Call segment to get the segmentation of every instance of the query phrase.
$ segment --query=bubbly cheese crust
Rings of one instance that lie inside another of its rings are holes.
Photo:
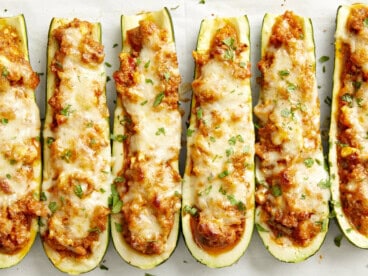
[[[253,218],[254,206],[253,190],[254,168],[254,136],[251,106],[251,94],[249,84],[250,76],[249,45],[239,38],[244,35],[239,33],[237,27],[230,21],[220,20],[216,21],[218,30],[214,32],[207,49],[200,49],[193,53],[196,64],[196,79],[192,82],[193,94],[190,125],[187,131],[187,163],[184,180],[185,191],[182,216],[184,221],[190,219],[191,238],[186,232],[186,241],[193,239],[196,245],[207,254],[217,256],[229,252],[236,247],[245,235],[247,229],[253,229],[253,220],[249,226],[248,218]]]
[[[137,27],[128,30],[123,34],[126,38],[120,58],[120,70],[114,73],[118,95],[118,105],[115,115],[114,143],[115,163],[113,172],[115,178],[114,182],[120,199],[115,203],[123,202],[122,206],[114,212],[120,215],[118,220],[113,227],[117,226],[126,244],[136,252],[149,256],[164,254],[173,250],[172,244],[168,245],[168,240],[173,231],[177,231],[177,216],[180,209],[181,179],[178,170],[178,160],[180,148],[181,118],[178,108],[178,87],[181,79],[179,74],[174,42],[169,37],[166,29],[161,28],[150,19],[145,19],[140,21]]]
[[[366,239],[365,246],[368,247],[368,174],[367,170],[368,166],[368,138],[367,136],[368,124],[367,110],[368,106],[368,97],[366,92],[368,88],[368,52],[367,48],[368,38],[368,29],[366,21],[368,17],[368,6],[356,4],[349,9],[344,9],[341,19],[344,23],[342,30],[336,37],[336,43],[338,64],[341,71],[338,72],[339,76],[339,86],[334,99],[336,106],[336,110],[332,115],[336,124],[336,132],[332,134],[336,140],[334,147],[336,148],[336,159],[332,161],[337,163],[337,176],[339,183],[339,197],[334,198],[340,205],[344,215],[348,222],[347,225],[342,226],[344,231],[350,232],[352,230],[359,232]]]
[[[108,219],[109,210],[107,205],[111,182],[110,171],[111,162],[108,114],[105,92],[105,83],[106,77],[103,64],[104,56],[103,47],[99,41],[98,25],[76,19],[69,21],[61,19],[54,19],[50,28],[48,72],[48,102],[45,126],[43,134],[44,142],[44,167],[41,199],[48,208],[48,214],[41,219],[41,236],[50,258],[57,266],[65,260],[71,259],[76,260],[76,264],[85,262],[87,270],[93,268],[103,256],[107,245]],[[74,270],[79,271],[75,263],[69,267],[63,266],[59,268],[70,273]],[[90,267],[88,259],[96,259],[94,266]]]
[[[320,115],[318,93],[316,88],[314,47],[311,26],[309,21],[290,12],[286,12],[272,21],[265,17],[262,41],[262,58],[258,65],[262,75],[260,82],[261,88],[259,101],[254,110],[259,122],[258,139],[256,145],[257,167],[256,174],[257,178],[256,197],[256,225],[260,234],[281,249],[277,256],[288,261],[298,261],[314,252],[302,256],[298,250],[289,254],[287,248],[306,248],[313,245],[315,240],[319,241],[314,253],[318,249],[327,230],[328,220],[329,182],[328,174],[323,165],[324,159],[322,151],[319,124]]]
[[[36,230],[34,226],[37,216],[45,212],[38,201],[41,173],[40,122],[39,111],[35,99],[34,91],[39,82],[38,76],[32,69],[28,60],[27,50],[22,43],[27,43],[18,29],[7,23],[12,20],[0,19],[0,165],[1,169],[0,176],[0,267],[9,266],[2,254],[13,256],[32,245]]]

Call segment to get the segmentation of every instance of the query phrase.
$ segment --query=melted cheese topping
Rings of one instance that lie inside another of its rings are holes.
[[[257,169],[257,184],[256,195],[257,211],[260,215],[260,223],[264,229],[271,231],[274,240],[281,245],[289,245],[308,246],[320,232],[326,232],[328,220],[329,181],[327,173],[323,166],[324,160],[321,145],[319,126],[319,101],[316,87],[314,54],[313,45],[308,44],[304,31],[303,20],[289,11],[276,19],[271,31],[268,44],[264,50],[262,59],[259,64],[259,68],[262,73],[260,99],[254,111],[259,120],[258,141],[256,145],[256,153],[258,158]]]
[[[106,233],[108,218],[107,199],[109,195],[111,179],[110,174],[110,167],[111,163],[109,133],[108,114],[105,92],[105,82],[106,78],[103,63],[104,56],[102,45],[93,38],[94,25],[76,19],[72,22],[65,24],[60,23],[58,28],[52,30],[51,37],[55,45],[49,44],[59,49],[51,57],[49,72],[54,79],[49,79],[49,87],[47,116],[44,129],[45,153],[45,158],[43,188],[43,199],[48,207],[48,215],[42,221],[41,234],[44,242],[62,255],[88,257],[100,244],[101,233]]]
[[[189,200],[184,207],[183,216],[191,216],[191,228],[194,239],[199,247],[211,254],[216,254],[224,251],[228,251],[235,246],[243,235],[246,227],[253,227],[245,225],[247,212],[253,212],[252,182],[253,176],[254,137],[251,106],[251,93],[249,88],[250,70],[250,64],[244,61],[248,45],[241,44],[235,27],[224,20],[212,39],[209,52],[194,52],[197,70],[196,78],[192,84],[193,94],[191,121],[187,134],[188,160],[184,180],[186,185],[191,187],[185,197]]]
[[[14,254],[29,244],[31,237],[31,227],[32,219],[41,214],[42,209],[38,202],[38,190],[40,182],[41,171],[40,132],[40,122],[39,111],[35,100],[34,91],[39,82],[38,76],[32,69],[27,58],[27,53],[23,51],[22,39],[16,29],[10,26],[0,24],[0,31],[0,158],[0,253]]]
[[[180,80],[174,42],[169,41],[167,32],[148,20],[142,20],[136,28],[127,31],[127,42],[120,56],[121,68],[114,75],[116,82],[118,94],[118,105],[123,109],[117,108],[115,116],[120,127],[115,128],[114,133],[115,140],[114,149],[117,159],[114,167],[115,181],[122,203],[122,234],[126,243],[138,252],[150,255],[164,253],[170,233],[175,230],[174,225],[175,216],[180,208],[180,176],[178,170],[178,159],[180,147],[181,118],[178,108],[178,87]]]
[[[367,137],[368,123],[367,111],[368,105],[368,97],[366,91],[368,88],[368,84],[366,80],[368,75],[368,52],[366,48],[368,41],[368,29],[365,22],[368,15],[368,7],[365,5],[355,5],[347,15],[346,25],[343,34],[337,38],[336,47],[340,49],[338,58],[341,60],[341,66],[342,70],[340,76],[341,85],[337,97],[338,106],[337,111],[334,115],[337,121],[337,137],[338,142],[336,145],[340,195],[341,207],[351,226],[361,234],[368,237],[368,175],[367,170],[368,150],[368,141]]]

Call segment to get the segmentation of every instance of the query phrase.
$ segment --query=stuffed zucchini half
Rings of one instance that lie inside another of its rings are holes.
[[[189,127],[187,131],[187,160],[183,184],[182,221],[182,228],[186,244],[192,255],[200,262],[210,267],[222,267],[232,265],[243,255],[249,243],[253,231],[254,219],[254,130],[252,118],[252,101],[250,85],[250,57],[249,24],[246,16],[232,18],[219,18],[203,20],[201,24],[196,50],[193,54],[195,61],[195,79],[192,84],[193,92]]]
[[[42,206],[39,202],[39,193],[41,178],[40,118],[34,92],[39,82],[38,75],[33,71],[29,62],[26,27],[23,15],[12,17],[0,18],[0,154],[0,162],[1,166],[0,179],[0,268],[10,267],[20,262],[30,249],[35,239],[38,230],[37,217],[42,214]]]
[[[367,138],[368,124],[367,110],[368,106],[368,97],[367,93],[368,85],[367,77],[368,71],[368,5],[356,4],[349,6],[339,6],[337,18],[335,49],[335,64],[332,100],[329,159],[330,163],[332,201],[338,222],[345,236],[355,245],[362,248],[368,248],[368,162],[368,142]]]
[[[40,232],[46,254],[55,266],[62,271],[71,274],[77,274],[91,270],[97,266],[103,257],[108,245],[109,229],[109,219],[108,198],[110,194],[111,174],[110,175],[111,157],[109,126],[109,115],[106,101],[105,88],[106,78],[104,66],[104,54],[103,47],[100,43],[101,37],[100,24],[83,21],[54,18],[50,24],[47,58],[47,106],[46,117],[43,134],[44,144],[44,166],[41,198],[47,208],[47,215],[40,219]]]
[[[169,258],[176,246],[178,237],[181,200],[181,179],[178,169],[178,162],[180,147],[181,125],[181,117],[178,107],[178,87],[181,80],[179,72],[174,40],[174,35],[170,15],[167,8],[159,11],[121,17],[122,39],[122,51],[120,55],[120,69],[114,73],[117,91],[117,103],[114,116],[113,147],[113,156],[114,160],[113,171],[111,231],[114,244],[117,251],[126,262],[134,266],[144,269],[151,269]]]
[[[279,16],[266,14],[263,23],[261,42],[261,60],[258,65],[261,72],[259,101],[254,110],[259,125],[256,148],[256,227],[264,244],[271,254],[278,259],[285,262],[301,262],[317,252],[324,240],[327,231],[329,219],[329,175],[325,165],[320,136],[320,118],[319,101],[316,80],[316,73],[315,50],[312,25],[311,20],[288,11]]]

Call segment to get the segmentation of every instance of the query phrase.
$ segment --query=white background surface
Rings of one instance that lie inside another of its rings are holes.
[[[52,17],[78,18],[101,22],[103,31],[103,44],[105,45],[106,61],[113,66],[107,69],[107,75],[111,77],[113,72],[118,68],[118,54],[121,48],[120,23],[120,15],[160,9],[165,6],[171,9],[175,31],[180,70],[183,80],[183,88],[192,81],[193,71],[193,61],[191,53],[195,46],[201,19],[216,16],[239,16],[247,13],[251,25],[252,79],[254,101],[259,96],[255,78],[259,75],[256,65],[259,59],[259,47],[262,18],[266,12],[278,14],[290,9],[299,14],[312,18],[315,32],[316,50],[317,59],[322,56],[329,56],[330,60],[322,64],[317,62],[317,72],[322,114],[321,119],[322,132],[326,133],[328,126],[329,107],[324,103],[324,99],[331,94],[333,62],[335,18],[338,5],[356,2],[355,1],[319,0],[217,0],[206,0],[205,4],[199,4],[199,0],[164,1],[134,0],[57,0],[0,0],[0,16],[10,16],[22,13],[26,16],[31,63],[36,72],[46,72],[46,53],[48,29]],[[341,233],[333,219],[332,219],[326,240],[318,253],[304,262],[297,264],[288,264],[279,262],[270,255],[261,242],[257,233],[253,233],[252,241],[243,257],[231,267],[219,269],[210,269],[196,262],[187,250],[181,237],[174,253],[168,261],[153,270],[145,271],[129,266],[116,253],[111,242],[103,262],[110,269],[106,271],[98,268],[86,275],[144,275],[148,273],[158,276],[167,275],[305,275],[368,275],[368,250],[359,249],[351,245],[346,239],[342,240],[341,247],[336,246],[332,240]],[[63,275],[50,263],[43,250],[38,237],[30,252],[20,264],[10,269],[0,270],[0,275]],[[37,100],[43,117],[45,108],[45,74],[37,90]],[[111,113],[114,106],[115,92],[114,81],[107,83],[107,93]],[[119,43],[119,47],[112,48],[115,43]]]

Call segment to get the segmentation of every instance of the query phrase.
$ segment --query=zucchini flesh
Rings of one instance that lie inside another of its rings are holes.
[[[266,14],[263,22],[261,42],[261,60],[258,65],[262,74],[260,96],[258,103],[254,110],[259,122],[258,139],[256,146],[256,227],[265,246],[274,257],[285,262],[300,262],[315,254],[320,247],[326,235],[328,225],[329,205],[329,178],[327,170],[323,167],[324,161],[319,126],[319,103],[315,72],[315,57],[313,33],[311,20],[294,14],[290,11],[281,16]]]
[[[123,15],[121,19],[122,39],[122,51],[120,55],[121,67],[114,75],[118,92],[114,120],[114,129],[113,156],[115,160],[113,168],[114,185],[116,197],[113,195],[111,222],[111,232],[115,248],[121,257],[129,264],[144,269],[153,268],[169,258],[176,246],[178,237],[179,225],[181,186],[178,164],[180,145],[181,117],[178,108],[178,86],[180,82],[180,77],[176,58],[174,36],[171,18],[168,10],[165,8],[158,11],[129,16]]]
[[[41,195],[47,209],[47,215],[40,218],[40,232],[45,252],[50,260],[59,270],[71,274],[80,274],[94,269],[101,261],[107,249],[109,237],[108,198],[110,194],[111,174],[111,155],[109,125],[109,116],[106,101],[105,85],[106,81],[103,47],[101,43],[101,27],[99,23],[92,23],[75,19],[53,18],[50,25],[47,58],[47,104],[45,124],[43,132],[44,144],[44,165],[42,189]],[[62,42],[64,48],[59,47]]]
[[[368,195],[366,191],[367,182],[366,169],[366,154],[367,120],[365,114],[367,103],[366,93],[367,83],[364,79],[366,65],[368,61],[364,56],[368,42],[367,35],[366,19],[368,15],[368,6],[363,4],[354,4],[349,6],[340,6],[337,15],[335,39],[335,62],[333,82],[329,153],[332,201],[338,223],[346,238],[356,246],[362,248],[368,248]]]
[[[217,268],[232,265],[244,254],[252,235],[254,223],[254,129],[252,117],[252,104],[250,84],[250,68],[249,57],[250,53],[249,26],[247,16],[240,17],[207,19],[202,21],[198,37],[197,49],[194,55],[196,62],[195,79],[192,84],[193,92],[191,106],[190,123],[187,133],[187,160],[183,184],[182,217],[182,228],[186,245],[195,259],[208,266]]]
[[[39,81],[37,74],[33,72],[29,62],[26,25],[23,14],[12,17],[0,18],[0,34],[1,38],[0,55],[0,89],[2,106],[1,111],[1,162],[2,166],[1,177],[1,212],[0,216],[2,227],[1,236],[4,240],[0,240],[0,268],[10,267],[20,262],[29,251],[35,239],[38,230],[37,217],[41,211],[41,206],[39,202],[39,192],[41,181],[41,148],[39,136],[41,123],[34,93]],[[31,169],[33,173],[28,176],[20,172]],[[23,78],[22,84],[13,84],[18,78]],[[19,96],[13,97],[16,92]]]

